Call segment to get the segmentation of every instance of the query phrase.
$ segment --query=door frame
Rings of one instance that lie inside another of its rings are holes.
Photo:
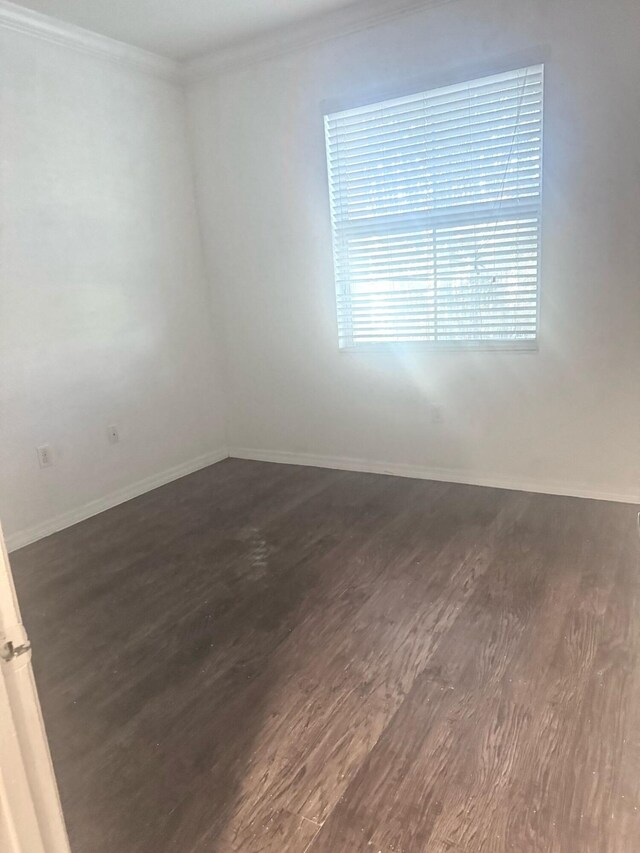
[[[22,622],[3,534],[0,526],[0,747],[0,841],[7,846],[10,853],[71,853],[39,701],[31,664],[31,648]]]

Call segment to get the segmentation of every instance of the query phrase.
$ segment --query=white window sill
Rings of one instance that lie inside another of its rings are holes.
[[[340,347],[338,352],[348,354],[353,354],[373,352],[381,352],[392,353],[409,351],[454,352],[484,351],[489,352],[539,352],[539,343],[536,339],[527,341],[483,342],[433,342],[425,341],[360,344]]]

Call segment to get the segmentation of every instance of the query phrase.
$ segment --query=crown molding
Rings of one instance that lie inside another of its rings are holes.
[[[214,76],[228,70],[254,64],[304,49],[330,40],[362,31],[389,21],[453,2],[457,0],[366,0],[315,18],[246,40],[213,50],[206,54],[181,62],[159,55],[32,10],[6,0],[0,0],[0,28],[26,34],[39,39],[101,58],[122,66],[176,83],[188,83]]]
[[[253,39],[233,44],[183,62],[181,66],[181,75],[183,82],[190,83],[205,79],[233,69],[251,65],[371,28],[383,23],[457,1],[453,0],[368,0],[295,25],[291,25]]]
[[[141,72],[173,82],[180,80],[180,64],[175,61],[51,17],[4,0],[0,0],[0,28],[26,34],[48,42],[89,54]]]

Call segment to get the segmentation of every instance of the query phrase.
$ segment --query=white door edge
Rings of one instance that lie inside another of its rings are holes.
[[[3,655],[0,659],[0,785],[0,850],[7,848],[10,853],[70,853],[69,845],[32,669],[28,639],[20,618],[20,612],[3,536],[0,527],[0,651]]]

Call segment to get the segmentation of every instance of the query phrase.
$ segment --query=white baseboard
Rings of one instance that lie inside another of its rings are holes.
[[[106,496],[95,500],[32,527],[11,534],[6,537],[6,544],[9,551],[15,550],[82,521],[161,486],[227,458],[229,454],[226,449],[220,449],[196,458],[139,481]]]
[[[636,504],[640,504],[640,493],[622,493],[605,491],[582,484],[562,483],[531,480],[521,480],[489,475],[480,475],[449,469],[424,467],[406,464],[376,462],[368,460],[342,457],[318,456],[313,454],[243,448],[229,448],[229,457],[260,461],[344,470],[366,473],[384,474],[408,478],[429,480],[554,495]]]
[[[384,474],[408,478],[431,480],[512,490],[635,504],[640,504],[640,493],[622,493],[605,491],[583,485],[529,480],[519,480],[498,476],[470,474],[450,469],[430,468],[406,464],[377,462],[345,457],[321,456],[312,454],[235,447],[228,449],[220,449],[166,470],[101,498],[90,502],[32,527],[11,534],[6,537],[6,546],[11,552],[152,490],[229,457],[284,464],[289,464],[370,473]]]

